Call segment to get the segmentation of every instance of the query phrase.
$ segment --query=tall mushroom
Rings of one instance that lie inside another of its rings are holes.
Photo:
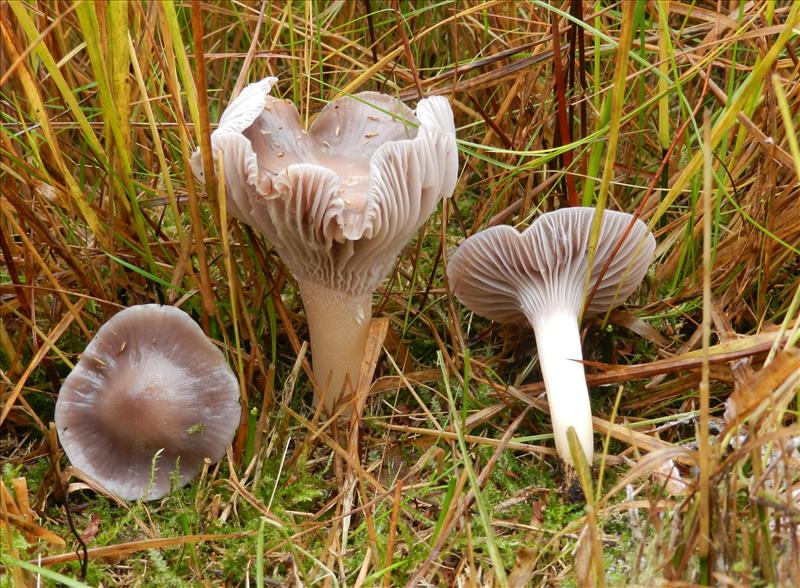
[[[294,104],[268,95],[277,79],[269,77],[245,88],[228,106],[211,138],[215,157],[222,157],[229,208],[234,216],[257,229],[271,242],[297,280],[309,327],[314,375],[322,390],[324,411],[331,415],[355,388],[366,343],[374,290],[390,271],[405,244],[436,209],[439,201],[453,193],[457,177],[457,152],[452,111],[446,99],[439,96],[420,100],[415,111],[389,96],[369,91],[343,97],[327,104],[308,129],[304,129]],[[201,153],[195,152],[192,163],[197,177],[203,178]]]
[[[595,209],[575,207],[543,214],[522,233],[507,225],[489,228],[466,239],[448,261],[447,273],[451,289],[466,307],[480,315],[499,322],[515,322],[527,319],[534,329],[540,364],[546,388],[557,452],[568,465],[573,465],[567,439],[568,427],[573,426],[585,455],[590,464],[593,454],[591,410],[583,366],[578,318],[583,305],[588,265],[587,250]],[[633,217],[625,212],[605,211],[589,278],[589,292],[594,288],[607,261],[613,257],[586,310],[590,314],[601,313],[625,300],[641,282],[653,257],[656,242],[645,224],[637,219],[625,236]]]
[[[157,499],[169,492],[175,471],[182,486],[199,472],[205,458],[218,462],[232,440],[240,419],[239,386],[223,355],[186,313],[172,306],[147,304],[128,308],[116,314],[100,328],[61,387],[56,404],[55,421],[61,443],[71,463],[124,499]]]

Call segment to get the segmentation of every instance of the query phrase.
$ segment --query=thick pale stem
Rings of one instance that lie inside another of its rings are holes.
[[[354,296],[313,283],[300,283],[300,291],[310,332],[310,342],[314,375],[320,388],[324,411],[328,414],[333,414],[342,399],[351,397],[357,385],[371,319],[371,294]],[[315,396],[315,405],[320,399]],[[348,408],[344,414],[351,413]]]
[[[580,335],[576,313],[569,310],[541,311],[534,313],[526,313],[534,329],[540,365],[546,389],[557,452],[567,464],[574,465],[570,454],[567,431],[570,426],[574,427],[587,461],[591,466],[593,454],[593,435],[591,410],[583,365]]]

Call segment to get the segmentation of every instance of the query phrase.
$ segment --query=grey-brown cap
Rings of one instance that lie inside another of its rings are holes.
[[[453,194],[458,170],[453,113],[446,99],[438,96],[420,100],[414,110],[392,97],[371,91],[338,98],[326,105],[306,131],[294,104],[269,95],[277,78],[267,78],[246,87],[227,107],[212,137],[212,148],[223,164],[230,213],[267,236],[298,281],[317,284],[354,294],[371,293],[391,269],[403,247],[435,210],[440,200]],[[191,160],[196,177],[203,179],[202,159],[198,150]]]
[[[218,462],[232,440],[240,420],[239,385],[223,355],[186,313],[175,307],[147,304],[125,309],[114,316],[100,328],[63,384],[56,403],[55,420],[61,443],[71,463],[123,498],[153,500],[168,494],[173,478],[180,485],[186,484],[199,472],[205,458]]]
[[[578,314],[581,310],[587,269],[589,237],[595,208],[573,207],[542,214],[522,233],[509,226],[493,227],[475,234],[464,241],[450,258],[447,269],[450,287],[463,304],[481,316],[501,322],[517,322],[535,313],[550,310],[571,310]],[[588,314],[600,313],[624,301],[640,284],[652,259],[655,248],[655,239],[644,222],[636,220],[615,255],[587,309]],[[631,214],[615,211],[604,211],[600,234],[592,266],[589,289],[593,288],[604,265],[621,240],[633,218]]]

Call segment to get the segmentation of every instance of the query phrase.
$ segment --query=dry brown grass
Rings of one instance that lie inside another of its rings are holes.
[[[88,583],[110,585],[248,585],[256,581],[301,585],[492,585],[623,584],[800,585],[800,354],[800,193],[798,4],[787,2],[462,2],[150,2],[51,2],[0,2],[0,247],[0,434],[3,586],[81,575],[78,535],[88,548]],[[371,351],[377,364],[374,383],[361,389],[365,412],[350,435],[311,411],[305,323],[295,284],[269,244],[244,225],[222,216],[215,188],[195,184],[188,163],[191,150],[205,140],[234,88],[267,75],[280,76],[279,92],[309,117],[337,93],[378,89],[413,101],[421,94],[445,94],[453,104],[460,143],[460,180],[455,194],[407,249],[376,299]],[[121,307],[149,302],[180,305],[224,348],[243,382],[243,421],[227,460],[159,504],[124,504],[98,492],[62,460],[49,424],[60,384],[99,325]],[[601,454],[576,506],[561,491],[530,330],[499,326],[470,315],[448,296],[443,274],[448,248],[479,229],[502,223],[525,226],[542,211],[579,202],[637,213],[653,227],[659,244],[652,273],[627,309],[586,321],[584,345]]]

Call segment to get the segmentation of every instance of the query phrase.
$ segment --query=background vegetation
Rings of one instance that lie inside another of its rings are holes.
[[[0,211],[0,369],[2,585],[63,582],[72,585],[450,585],[800,585],[800,486],[798,338],[800,207],[798,3],[766,1],[449,1],[85,2],[12,0],[0,3]],[[217,195],[194,182],[187,159],[237,89],[268,74],[279,76],[278,94],[298,104],[305,121],[339,93],[378,89],[413,102],[421,95],[446,95],[456,115],[461,171],[456,192],[407,249],[376,298],[376,314],[391,322],[357,437],[314,416],[303,346],[307,331],[296,286],[267,241],[223,213]],[[191,485],[156,503],[123,503],[93,490],[63,459],[49,425],[61,382],[99,326],[121,307],[148,302],[175,304],[188,311],[225,351],[241,380],[245,420],[228,457]],[[634,212],[651,225],[659,244],[652,272],[625,309],[583,322],[599,453],[593,469],[580,472],[586,497],[565,492],[554,455],[532,333],[526,326],[503,327],[472,316],[448,295],[443,269],[449,248],[474,231],[502,222],[524,227],[542,212],[575,203]]]

